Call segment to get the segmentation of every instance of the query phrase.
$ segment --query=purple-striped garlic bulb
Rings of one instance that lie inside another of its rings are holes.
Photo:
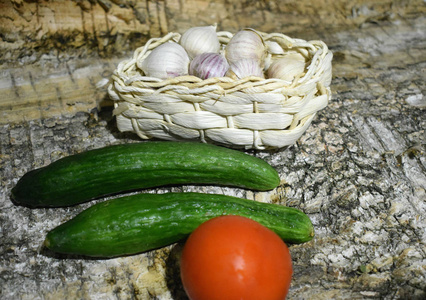
[[[229,65],[224,56],[220,54],[216,53],[203,53],[196,56],[191,62],[189,68],[189,74],[196,76],[204,80],[209,78],[216,77],[224,77],[227,71],[228,71]]]
[[[226,75],[234,79],[241,79],[250,76],[254,76],[262,78],[265,78],[262,67],[259,64],[258,60],[256,59],[241,59],[230,64],[230,67]]]

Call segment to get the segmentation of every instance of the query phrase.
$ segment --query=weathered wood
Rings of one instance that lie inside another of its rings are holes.
[[[303,210],[312,218],[317,235],[312,242],[290,247],[295,270],[288,299],[424,299],[426,287],[426,170],[425,57],[426,23],[424,1],[293,1],[221,2],[199,1],[37,1],[5,1],[1,2],[0,81],[0,230],[0,299],[186,299],[180,282],[178,262],[181,244],[139,255],[107,260],[91,260],[58,256],[39,250],[46,232],[92,204],[61,209],[30,209],[13,205],[9,198],[11,188],[24,173],[67,155],[106,145],[138,141],[136,136],[117,132],[104,89],[94,89],[98,80],[108,77],[120,60],[130,55],[134,48],[149,37],[199,24],[218,23],[221,29],[231,31],[247,25],[265,31],[283,32],[295,37],[324,40],[334,52],[332,90],[334,99],[317,116],[309,129],[293,147],[273,152],[248,152],[270,162],[280,173],[282,184],[273,192],[255,193],[239,189],[189,186],[159,189],[159,191],[195,191],[220,193],[297,207]]]
[[[195,25],[218,24],[218,29],[234,32],[243,27],[253,27],[265,32],[282,32],[291,36],[306,39],[322,39],[330,43],[331,33],[381,21],[396,19],[405,23],[405,16],[418,15],[425,11],[423,1],[375,1],[373,5],[368,1],[333,1],[329,0],[315,1],[258,1],[254,3],[237,1],[216,2],[210,1],[87,1],[15,1],[0,2],[0,17],[1,21],[0,34],[0,91],[3,96],[0,100],[0,124],[57,116],[62,114],[69,115],[79,111],[87,111],[105,104],[105,92],[96,89],[96,83],[101,79],[109,76],[117,62],[131,55],[132,51],[152,37],[161,36],[170,31],[181,32]]]

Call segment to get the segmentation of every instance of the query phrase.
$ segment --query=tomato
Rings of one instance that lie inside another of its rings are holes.
[[[187,294],[191,300],[216,300],[241,299],[246,300],[253,299],[272,300],[285,299],[289,289],[292,275],[292,265],[290,253],[287,246],[277,234],[257,222],[245,217],[237,216],[221,216],[209,220],[202,224],[190,235],[183,248],[180,267],[182,283]]]

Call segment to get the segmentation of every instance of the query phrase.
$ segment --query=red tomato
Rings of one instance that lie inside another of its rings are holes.
[[[239,216],[220,216],[212,219],[202,224],[190,235],[183,249],[181,260],[181,276],[184,289],[191,300],[226,300],[230,299],[279,300],[285,299],[289,289],[292,275],[292,265],[290,253],[286,245],[279,236],[269,229],[251,219]]]

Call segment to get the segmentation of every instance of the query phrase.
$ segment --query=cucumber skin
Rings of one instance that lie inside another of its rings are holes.
[[[300,210],[275,204],[263,203],[224,195],[196,193],[178,193],[152,194],[142,193],[101,202],[85,210],[75,217],[48,232],[44,244],[50,250],[60,253],[104,258],[135,254],[166,246],[176,242],[186,237],[202,223],[214,217],[225,215],[239,215],[253,219],[278,234],[285,242],[294,243],[302,243],[311,240],[315,233],[309,217]]]
[[[18,182],[12,190],[12,198],[16,204],[32,207],[57,207],[74,205],[99,197],[137,189],[151,188],[168,185],[187,184],[210,184],[237,187],[263,191],[273,189],[279,185],[280,179],[277,171],[263,160],[239,151],[209,144],[190,142],[142,142],[136,143],[110,146],[88,151],[62,158],[44,167],[26,173]]]

